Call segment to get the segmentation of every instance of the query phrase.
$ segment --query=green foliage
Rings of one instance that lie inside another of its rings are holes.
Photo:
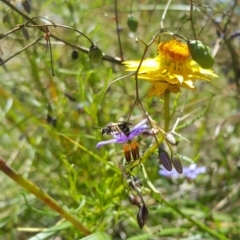
[[[0,156],[4,158],[9,166],[50,196],[70,215],[76,217],[91,233],[88,237],[60,214],[12,179],[1,168],[0,175],[0,239],[53,239],[57,238],[86,240],[103,239],[239,239],[240,232],[239,191],[239,148],[240,144],[239,105],[239,50],[235,26],[239,15],[238,8],[227,1],[204,1],[199,5],[194,6],[190,23],[189,1],[172,1],[163,22],[165,29],[186,39],[200,39],[216,52],[214,69],[219,78],[210,82],[197,83],[198,91],[190,92],[183,90],[181,94],[171,94],[170,99],[170,130],[174,125],[181,114],[181,121],[175,128],[177,145],[172,147],[177,153],[183,165],[188,166],[193,162],[207,167],[207,172],[201,175],[193,182],[189,182],[185,179],[170,179],[159,175],[158,151],[155,145],[155,139],[150,136],[139,137],[139,149],[143,159],[124,166],[122,160],[124,156],[121,144],[109,144],[97,150],[96,143],[112,138],[101,134],[99,129],[110,122],[126,121],[134,104],[136,93],[134,78],[129,77],[115,83],[107,88],[112,81],[126,75],[120,59],[129,60],[140,60],[144,52],[144,46],[141,42],[147,43],[159,33],[159,24],[166,6],[158,1],[133,1],[128,10],[129,1],[117,1],[117,12],[120,28],[116,31],[115,6],[113,1],[48,1],[41,1],[12,1],[1,1],[0,16],[2,23],[0,38],[0,53],[2,61],[10,59],[0,67]],[[137,176],[143,184],[142,197],[148,209],[148,219],[141,230],[137,221],[138,209],[127,200],[131,191],[123,173],[134,167],[133,174]],[[139,99],[148,113],[160,126],[164,127],[164,104],[161,98],[146,98],[150,83],[139,81]],[[140,105],[135,105],[130,121],[134,124],[147,117]],[[100,49],[94,57],[89,49],[89,40],[78,32],[60,25],[76,29],[86,35]],[[146,58],[155,56],[157,46],[154,42],[147,52]],[[129,23],[129,12],[133,13],[135,18]],[[38,29],[28,18],[42,26]],[[118,39],[120,33],[122,56]],[[142,39],[136,43],[135,37]],[[45,29],[44,24],[52,25]],[[44,18],[35,16],[46,16],[49,20]],[[226,12],[230,15],[221,14]]]

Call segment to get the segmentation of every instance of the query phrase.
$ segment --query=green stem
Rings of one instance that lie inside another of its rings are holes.
[[[186,214],[180,210],[180,208],[175,206],[168,201],[162,197],[161,193],[157,190],[151,182],[150,180],[143,164],[141,164],[141,168],[143,173],[143,175],[149,187],[149,189],[145,188],[145,191],[148,192],[152,191],[151,192],[152,195],[155,200],[162,204],[164,204],[170,208],[185,219],[186,219],[194,225],[196,226],[204,232],[206,232],[210,235],[217,239],[224,240],[230,240],[230,239],[222,235],[211,229],[197,220]]]
[[[168,132],[169,128],[170,118],[170,109],[169,107],[170,103],[169,99],[170,101],[170,93],[169,91],[165,91],[164,96],[164,119],[165,123],[164,130],[166,132]]]
[[[187,215],[183,212],[177,207],[173,205],[163,198],[162,198],[160,194],[153,191],[152,190],[152,194],[154,198],[154,199],[161,203],[165,203],[164,204],[172,209],[179,215],[186,219],[194,225],[196,226],[203,231],[209,233],[209,234],[217,239],[222,240],[230,240],[230,239],[224,236],[209,228],[208,227],[197,220]]]
[[[0,156],[0,170],[24,188],[35,195],[36,197],[40,199],[47,205],[55,211],[57,212],[63,217],[70,222],[81,232],[85,235],[89,235],[91,233],[86,227],[82,225],[76,217],[70,214],[65,210],[51,197],[46,193],[43,191],[33,183],[23,177],[13,169],[7,165],[5,161]]]

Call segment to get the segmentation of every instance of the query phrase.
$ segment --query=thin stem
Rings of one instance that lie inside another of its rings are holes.
[[[128,77],[135,75],[135,73],[130,73],[130,74],[120,77],[116,79],[110,83],[109,83],[104,92],[104,95],[106,93],[110,86],[118,81],[122,80]]]
[[[0,63],[0,66],[4,64],[19,54],[26,50],[30,47],[37,43],[38,42],[43,38],[43,36],[39,38],[22,49],[16,53],[11,56]]]
[[[169,91],[165,91],[164,96],[164,119],[165,123],[164,130],[166,132],[168,132],[169,128],[170,118],[170,107],[169,109],[170,101],[170,93]]]
[[[56,76],[55,75],[53,67],[53,63],[52,50],[50,36],[48,40],[49,41],[49,45],[50,55],[51,64],[52,76]]]
[[[128,117],[128,121],[129,120],[132,112],[134,108],[137,103],[141,103],[139,98],[138,85],[138,74],[141,67],[142,63],[144,59],[148,49],[152,44],[155,41],[156,37],[156,36],[152,38],[152,39],[148,45],[144,43],[141,39],[137,39],[140,41],[145,45],[144,53],[143,54],[137,69],[135,72],[135,78],[136,88],[135,86],[136,92],[136,96],[134,104],[132,109]],[[141,105],[142,107],[142,104]]]
[[[150,191],[151,189],[151,193],[154,199],[162,204],[163,203],[185,219],[186,219],[190,222],[195,226],[196,226],[201,230],[204,232],[206,232],[217,239],[224,240],[230,240],[230,239],[216,232],[208,227],[204,224],[181,211],[179,207],[172,204],[164,198],[163,198],[161,194],[154,186],[151,182],[145,169],[143,164],[141,163],[140,167],[141,167],[143,174],[144,177],[150,189],[145,189],[146,191]]]
[[[194,34],[194,38],[197,39],[196,33],[193,22],[193,13],[192,15],[193,9],[193,4],[194,6],[193,0],[190,0],[190,20],[192,28]]]
[[[27,15],[22,12],[8,1],[9,0],[1,0],[1,2],[2,2],[14,11],[16,12],[25,19],[31,23],[35,25],[39,25]],[[51,37],[58,41],[62,42],[66,45],[72,47],[72,48],[88,54],[89,52],[89,48],[87,48],[73,44],[58,37],[53,34],[51,34]],[[121,59],[117,57],[113,57],[105,54],[103,54],[103,60],[104,60],[117,64],[121,64],[122,62],[122,60]],[[43,26],[39,26],[38,29],[45,33],[45,29]],[[20,29],[22,27],[13,28],[15,29],[11,31],[16,31]],[[5,36],[1,34],[0,37],[0,39],[4,37]],[[8,32],[9,35],[12,32]]]
[[[70,222],[81,232],[85,235],[89,235],[91,233],[79,220],[79,219],[74,216],[70,214],[65,210],[51,197],[46,193],[43,191],[33,183],[22,176],[13,169],[7,165],[3,158],[0,157],[0,170],[8,176],[25,189],[32,193],[33,194],[38,198],[55,211],[57,212],[63,217]]]
[[[168,8],[169,8],[171,1],[172,0],[168,0],[168,1],[163,13],[160,24],[160,33],[163,29],[164,31],[164,22]]]
[[[123,53],[122,48],[120,35],[120,31],[118,17],[117,1],[118,0],[115,0],[114,8],[115,14],[116,23],[117,33],[119,48],[121,60],[123,61]]]
[[[206,232],[210,235],[214,237],[214,239],[225,240],[230,240],[230,239],[222,235],[211,229],[199,221],[186,214],[182,211],[181,212],[180,208],[175,206],[168,201],[163,198],[160,194],[153,191],[152,190],[152,194],[155,199],[161,203],[163,203],[167,206],[173,210],[179,215],[186,219],[194,225],[196,226],[204,232]]]
[[[64,25],[60,24],[53,24],[55,23],[50,24],[38,25],[33,24],[35,25],[31,25],[27,23],[19,26],[22,26],[20,27],[36,28],[37,28],[41,27],[46,29],[46,27],[53,27],[57,28],[58,27],[68,29],[76,32],[83,36],[90,42],[93,47],[94,45],[94,44],[90,38],[86,35],[80,31],[74,28]],[[51,36],[52,38],[52,33]]]

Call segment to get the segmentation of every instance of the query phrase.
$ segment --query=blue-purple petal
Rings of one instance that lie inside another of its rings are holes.
[[[96,147],[99,148],[107,144],[114,143],[118,142],[117,141],[117,139],[109,139],[111,140],[102,141],[97,144]]]
[[[162,168],[159,170],[159,174],[164,176],[174,178],[178,178],[182,176],[184,176],[190,179],[195,179],[199,174],[204,173],[206,172],[206,168],[205,166],[199,167],[195,164],[192,164],[188,167],[184,167],[183,170],[182,175],[178,173],[175,169],[172,169],[172,171],[167,171],[166,169]]]

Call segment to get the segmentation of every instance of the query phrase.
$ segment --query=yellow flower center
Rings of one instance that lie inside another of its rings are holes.
[[[158,46],[159,55],[172,61],[177,62],[185,62],[188,58],[190,55],[190,53],[187,44],[182,43],[176,40],[170,40],[172,41],[164,42],[160,43]]]

